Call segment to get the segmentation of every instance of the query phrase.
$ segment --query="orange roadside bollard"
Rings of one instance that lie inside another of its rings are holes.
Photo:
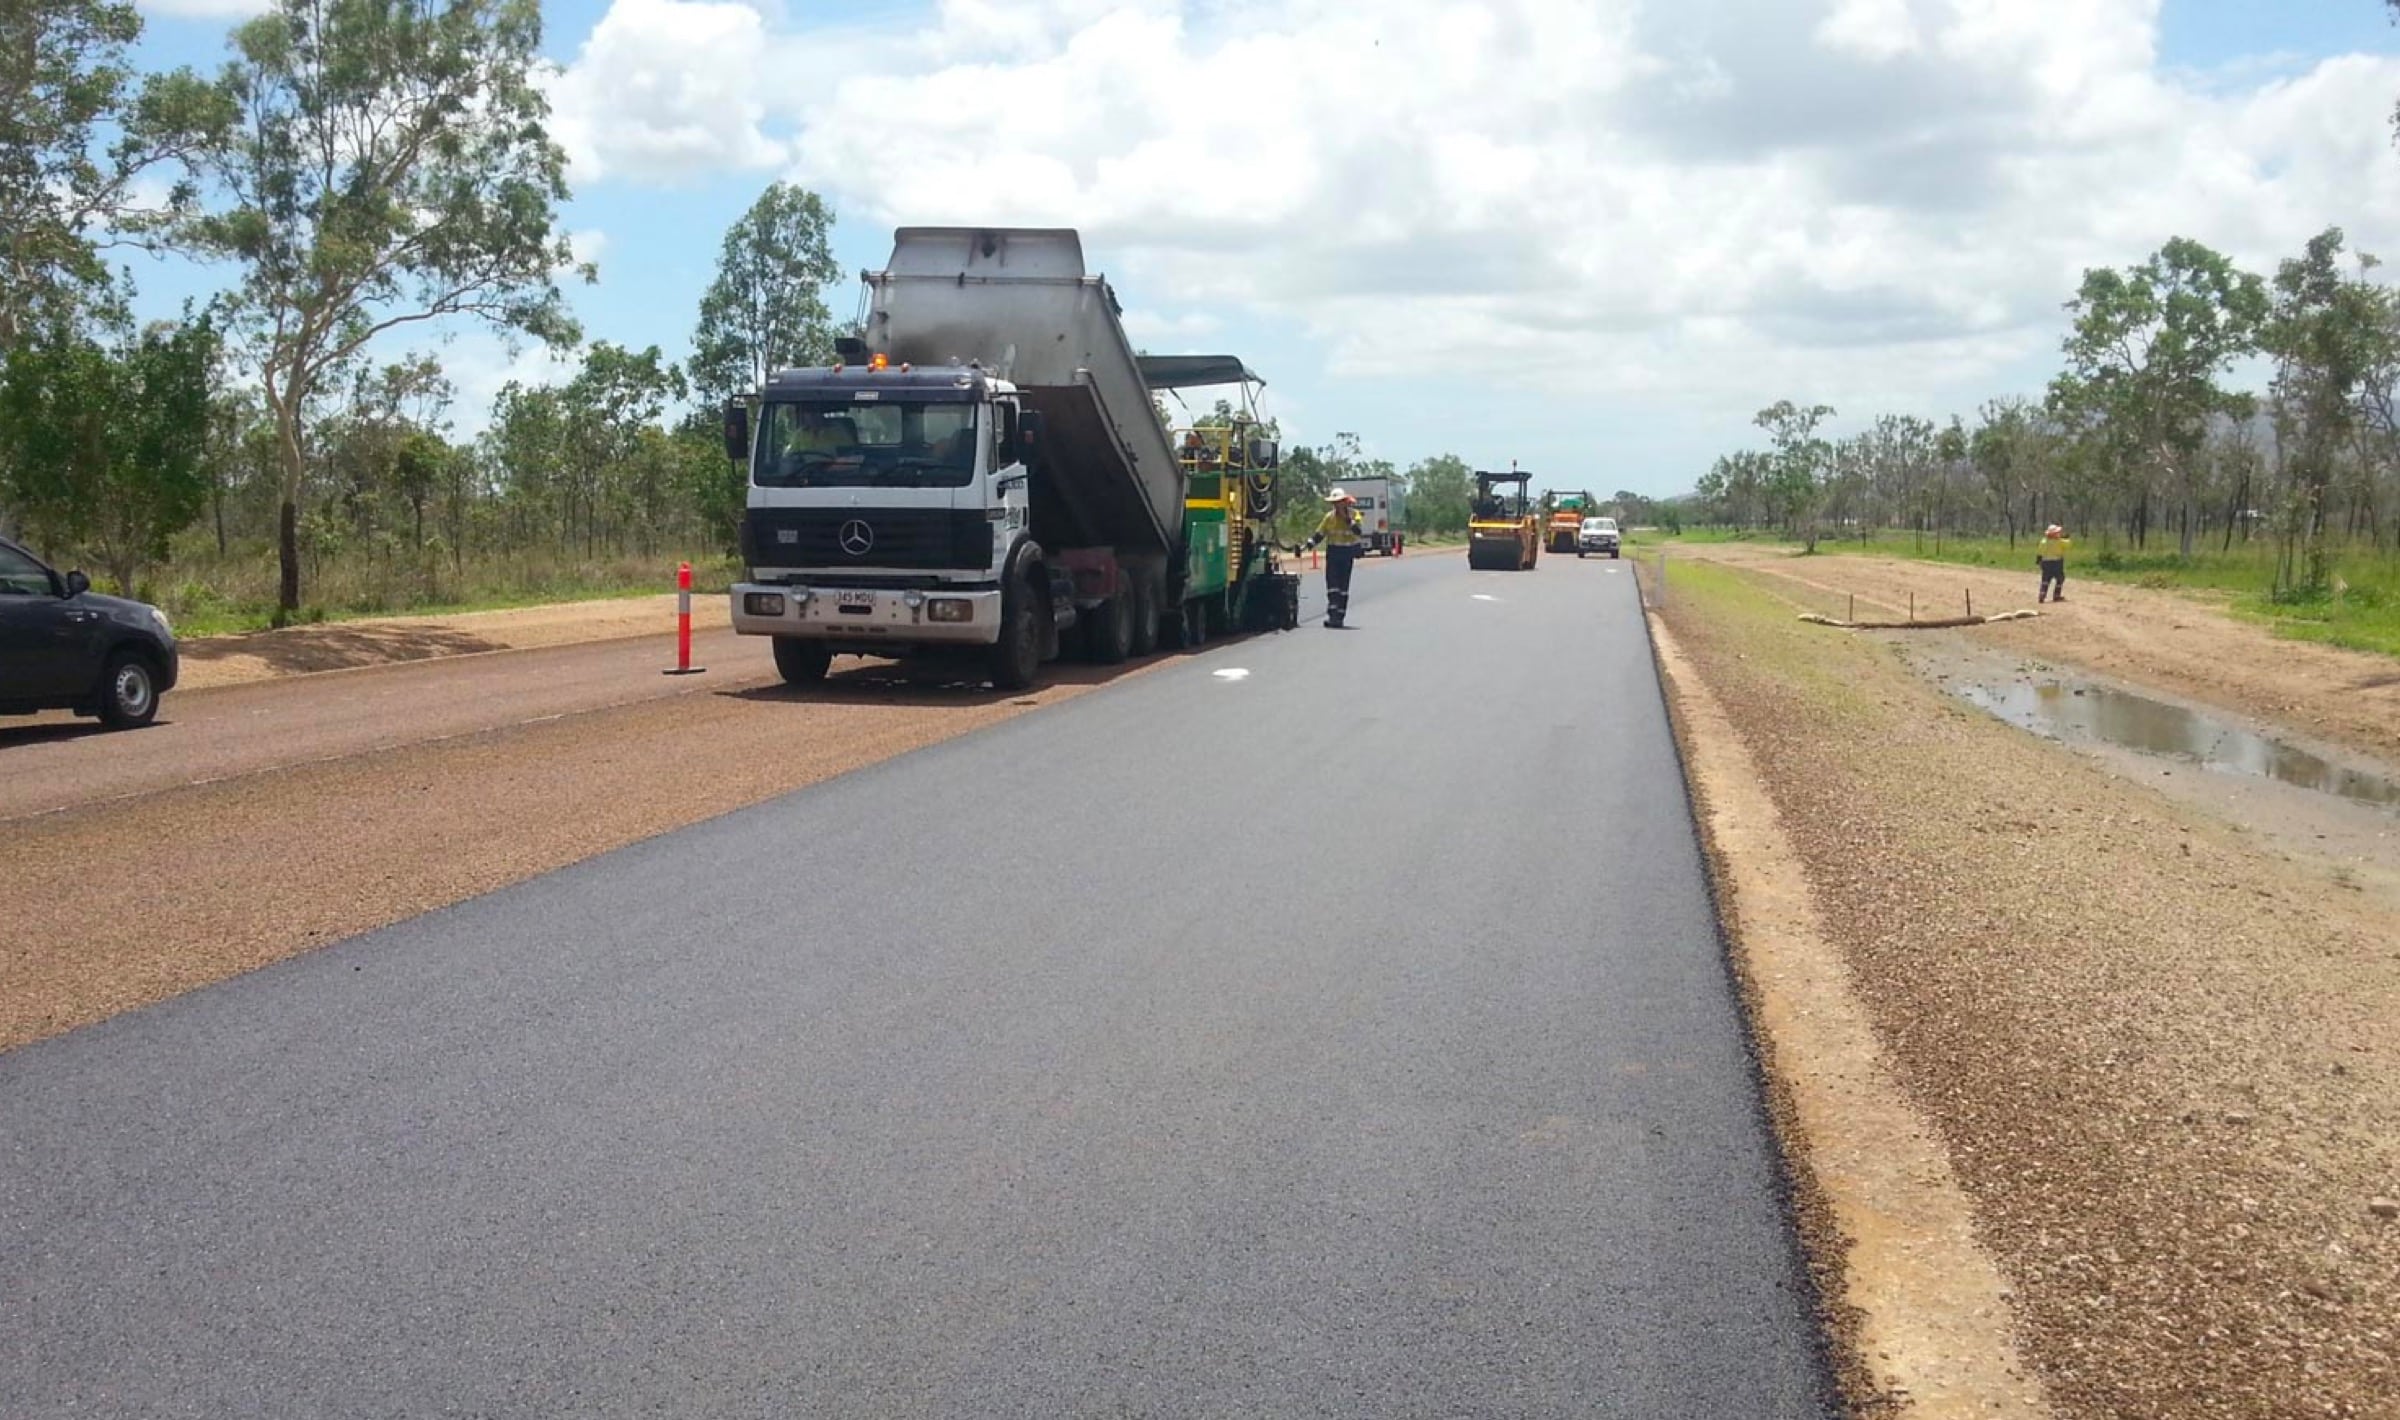
[[[662,673],[670,675],[684,675],[700,673],[705,669],[691,664],[691,600],[692,572],[690,563],[686,561],[679,564],[677,579],[677,666]]]

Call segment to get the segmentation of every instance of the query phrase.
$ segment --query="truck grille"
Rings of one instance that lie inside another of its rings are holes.
[[[747,511],[742,528],[743,558],[752,567],[927,569],[982,568],[990,563],[992,524],[977,510],[762,508]]]

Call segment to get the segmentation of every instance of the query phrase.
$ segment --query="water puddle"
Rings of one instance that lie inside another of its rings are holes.
[[[2177,706],[2101,685],[2075,682],[2013,680],[2005,682],[1953,681],[1950,692],[2012,724],[2056,739],[2094,741],[2195,762],[2212,769],[2273,780],[2370,804],[2400,807],[2400,781],[2339,765],[2307,751]]]

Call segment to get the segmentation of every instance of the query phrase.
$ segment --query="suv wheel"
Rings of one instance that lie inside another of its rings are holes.
[[[140,727],[149,724],[155,716],[158,704],[155,675],[150,663],[138,653],[122,650],[110,658],[99,691],[99,715],[104,724],[119,729]]]

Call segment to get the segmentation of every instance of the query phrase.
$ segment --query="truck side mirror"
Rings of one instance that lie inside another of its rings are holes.
[[[728,402],[723,415],[723,429],[726,451],[730,460],[736,463],[746,463],[749,457],[751,442],[749,410],[745,403],[737,400]]]
[[[82,570],[71,570],[65,575],[64,582],[67,598],[79,597],[90,589],[91,584],[87,575]]]
[[[1037,411],[1025,410],[1018,415],[1018,444],[1020,456],[1029,458],[1038,447],[1043,426],[1043,415]]]

